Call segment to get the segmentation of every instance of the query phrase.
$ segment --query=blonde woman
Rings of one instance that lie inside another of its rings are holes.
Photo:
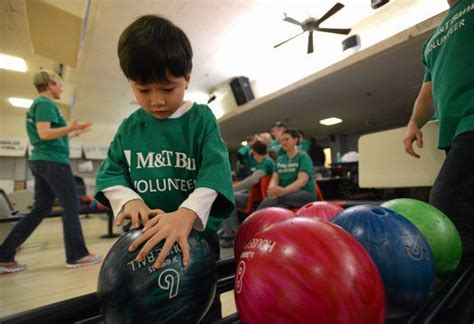
[[[16,272],[26,269],[26,265],[18,263],[15,259],[16,249],[29,237],[45,216],[49,214],[57,197],[63,208],[63,228],[66,257],[66,268],[73,268],[98,263],[102,257],[89,253],[86,247],[79,218],[79,200],[74,178],[69,162],[69,153],[68,136],[77,136],[89,130],[93,126],[91,122],[81,123],[75,120],[68,125],[53,100],[59,99],[63,90],[61,78],[56,74],[44,70],[36,73],[33,78],[33,82],[39,94],[33,102],[26,115],[26,126],[29,139],[33,148],[28,160],[28,164],[35,180],[35,200],[31,212],[23,217],[14,227],[0,247],[0,273],[7,273]]]

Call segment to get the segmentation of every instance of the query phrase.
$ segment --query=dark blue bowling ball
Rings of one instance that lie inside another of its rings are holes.
[[[431,249],[421,232],[408,220],[394,211],[382,207],[367,205],[362,205],[345,209],[333,218],[332,222],[342,227],[352,234],[366,249],[379,269],[384,285],[388,308],[387,317],[398,317],[418,309],[427,298],[435,278],[435,264]]]
[[[188,238],[190,249],[190,261],[187,267],[182,266],[182,251],[176,243],[159,269],[151,268],[160,252],[164,242],[162,241],[149,252],[141,263],[134,260],[141,247],[130,253],[128,251],[129,246],[140,234],[142,230],[131,230],[125,234],[113,245],[103,263],[100,271],[98,285],[98,296],[102,314],[107,323],[197,323],[203,318],[210,306],[216,291],[217,273],[214,255],[206,241],[193,231]]]

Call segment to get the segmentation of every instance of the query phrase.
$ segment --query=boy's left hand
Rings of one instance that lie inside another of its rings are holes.
[[[159,268],[166,258],[175,242],[177,242],[181,249],[183,254],[183,265],[186,266],[189,264],[190,255],[188,242],[187,240],[197,216],[195,212],[185,208],[181,208],[174,212],[159,214],[155,217],[146,223],[142,234],[129,247],[130,252],[134,251],[143,242],[147,241],[138,254],[136,260],[140,263],[149,251],[165,238],[165,242],[157,259],[153,265],[154,268]]]

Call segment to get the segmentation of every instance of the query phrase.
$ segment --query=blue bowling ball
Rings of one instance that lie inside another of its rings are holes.
[[[332,222],[342,227],[353,235],[366,249],[379,269],[384,285],[387,302],[387,317],[398,317],[418,309],[427,298],[435,278],[435,264],[431,249],[421,232],[409,221],[399,214],[386,208],[369,205],[361,205],[345,209],[333,218]]]

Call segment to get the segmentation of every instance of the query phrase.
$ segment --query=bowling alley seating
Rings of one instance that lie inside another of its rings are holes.
[[[247,204],[245,208],[238,208],[238,212],[247,215],[251,214],[255,210],[256,204],[262,201],[267,195],[267,189],[271,179],[272,175],[266,175],[260,178],[260,182],[254,185],[251,190],[248,197]]]

